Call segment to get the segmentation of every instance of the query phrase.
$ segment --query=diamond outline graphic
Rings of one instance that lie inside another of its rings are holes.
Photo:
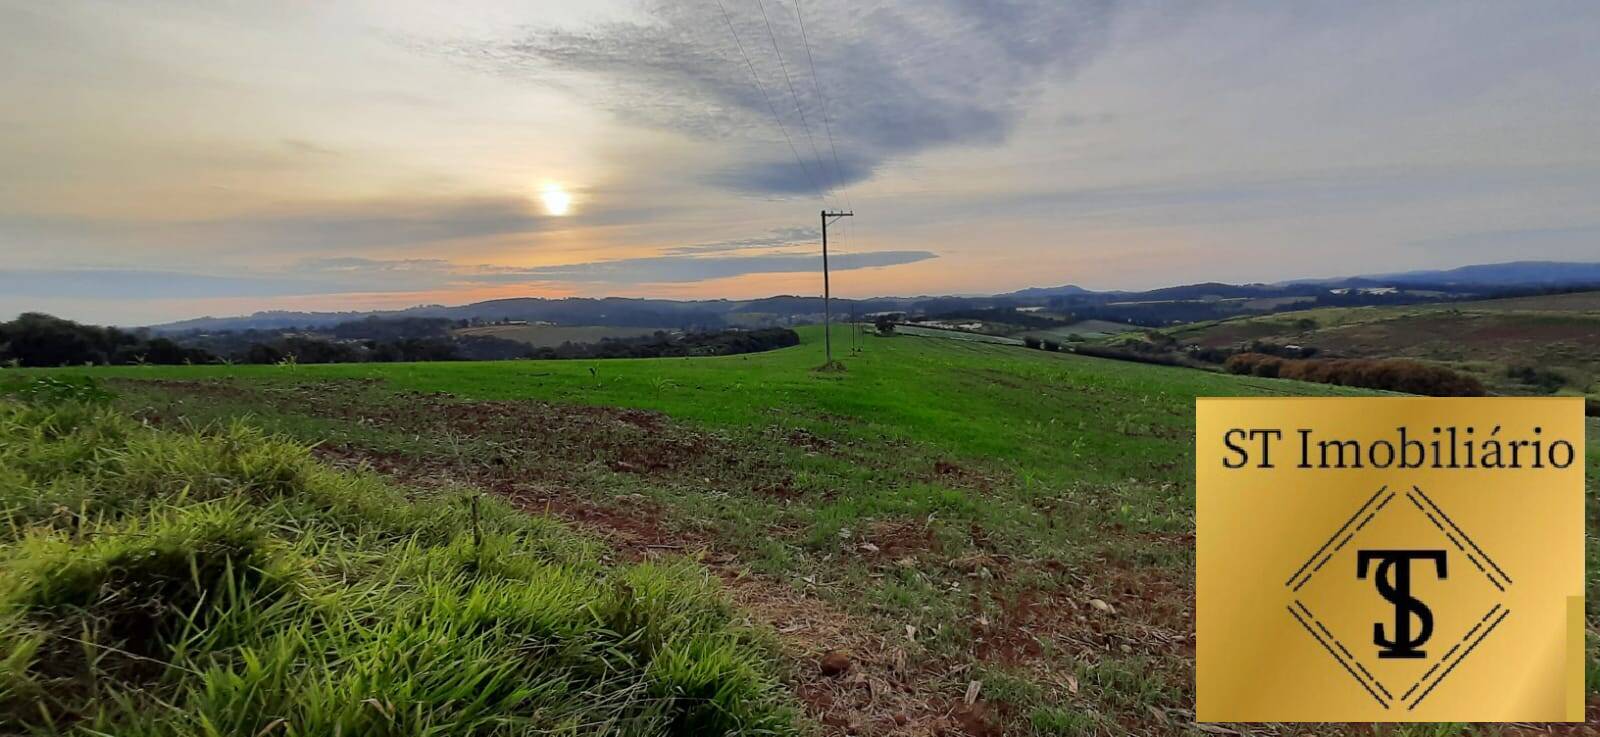
[[[1469,656],[1510,614],[1510,609],[1498,602],[1486,613],[1437,661],[1397,699],[1311,611],[1298,597],[1292,597],[1285,609],[1363,689],[1386,710],[1411,700],[1406,710],[1413,710]],[[1370,497],[1285,581],[1284,585],[1295,595],[1339,552],[1400,494],[1385,485]],[[1500,592],[1504,594],[1513,581],[1510,576],[1418,486],[1413,485],[1404,495],[1463,556]],[[1428,684],[1415,699],[1410,699],[1424,684]]]

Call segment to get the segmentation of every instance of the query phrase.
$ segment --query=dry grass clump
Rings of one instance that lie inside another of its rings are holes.
[[[699,567],[685,562],[608,567],[593,544],[548,519],[526,515],[490,499],[480,501],[476,524],[462,491],[417,494],[367,475],[334,471],[315,462],[305,448],[237,423],[172,432],[150,429],[98,403],[70,397],[0,399],[0,733],[153,735],[791,734],[795,714],[776,682],[766,639],[737,625],[718,585]]]

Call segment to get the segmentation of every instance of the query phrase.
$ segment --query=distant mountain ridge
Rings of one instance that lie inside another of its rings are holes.
[[[1068,284],[1054,287],[1032,287],[994,296],[1022,298],[1045,298],[1059,296],[1091,294],[1091,290],[1075,285]]]
[[[1444,270],[1423,270],[1366,276],[1361,278],[1372,280],[1383,280],[1415,284],[1519,286],[1600,283],[1600,263],[1537,261],[1518,261],[1494,264],[1472,265]]]
[[[423,305],[397,310],[329,312],[265,311],[238,317],[204,317],[151,326],[152,330],[163,333],[257,329],[266,330],[324,326],[371,317],[440,317],[461,320],[499,321],[504,320],[546,321],[554,324],[674,328],[775,325],[820,321],[824,309],[822,297],[784,295],[748,300],[679,300],[615,297],[593,298],[507,298],[455,306]],[[886,297],[832,300],[835,317],[917,309],[929,312],[978,307],[1043,305],[1052,301],[1096,302],[1264,298],[1313,294],[1338,288],[1363,289],[1399,286],[1468,295],[1486,290],[1591,286],[1600,289],[1600,263],[1522,261],[1350,277],[1293,280],[1274,284],[1201,283],[1138,291],[1096,291],[1072,284],[1029,288],[991,296]]]

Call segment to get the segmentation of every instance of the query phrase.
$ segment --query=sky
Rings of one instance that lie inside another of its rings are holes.
[[[993,293],[1069,283],[1097,289],[1136,289],[1202,281],[1255,282],[1521,260],[1600,260],[1600,3],[1550,2],[979,0],[567,0],[125,1],[0,2],[0,319],[25,310],[120,326],[269,309],[378,309],[516,296],[748,297],[821,293],[819,210],[854,210],[828,231],[835,296]]]

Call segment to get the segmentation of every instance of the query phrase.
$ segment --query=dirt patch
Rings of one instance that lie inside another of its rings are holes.
[[[1092,659],[1106,654],[1121,656],[1138,654],[1160,657],[1186,657],[1193,653],[1192,591],[1163,582],[1160,576],[1144,577],[1155,587],[1147,593],[1129,579],[1106,586],[1048,592],[1026,590],[1009,595],[997,603],[1001,613],[996,621],[980,620],[973,625],[974,655],[981,660],[1008,665],[1024,665],[1041,655],[1047,642],[1051,651],[1070,653]]]
[[[918,559],[941,551],[943,545],[925,519],[879,519],[867,523],[850,541],[853,552],[881,565],[914,565]]]
[[[703,538],[669,528],[664,522],[669,518],[659,506],[639,495],[630,494],[607,503],[584,498],[568,490],[508,476],[492,464],[462,467],[440,461],[431,461],[407,454],[385,453],[346,446],[322,445],[312,450],[320,459],[334,466],[374,471],[405,485],[420,488],[434,488],[465,484],[489,491],[531,514],[541,514],[566,521],[601,537],[624,558],[636,560],[656,554],[678,551],[692,552],[709,547]]]
[[[1075,664],[1127,658],[1144,658],[1143,668],[1187,697],[1193,677],[1194,632],[1192,583],[1178,571],[1156,567],[1137,567],[1109,559],[1074,567],[1051,561],[991,561],[998,583],[975,603],[967,625],[974,660],[1030,674],[1037,684],[1071,685],[1076,695]],[[1052,589],[1007,586],[1004,581],[1012,577],[1017,565],[1050,571],[1060,586]],[[1172,730],[1150,729],[1150,713],[1112,713],[1113,718],[1140,725],[1139,733],[1157,733]]]
[[[838,445],[836,441],[816,434],[804,428],[788,428],[773,426],[767,429],[765,433],[767,437],[780,440],[789,445],[815,453],[829,453],[834,451]]]
[[[208,381],[157,379],[145,380],[114,378],[105,381],[114,388],[131,389],[143,389],[154,388],[164,391],[181,394],[227,400],[238,400],[254,398],[258,395],[257,391],[234,383],[214,380]]]
[[[757,620],[768,623],[777,631],[782,648],[794,668],[787,680],[790,688],[829,735],[896,735],[908,737],[952,737],[963,734],[954,704],[966,683],[957,666],[927,657],[910,633],[886,633],[875,630],[872,623],[852,616],[806,592],[763,577],[736,574],[725,567],[718,570],[735,602]],[[824,655],[837,651],[848,654],[851,667],[842,674],[826,675],[820,663]]]
[[[925,481],[957,488],[971,489],[986,494],[991,492],[1003,481],[991,475],[961,464],[946,458],[938,458],[921,478]]]
[[[408,392],[397,395],[367,391],[377,380],[313,381],[285,387],[244,385],[215,381],[138,381],[129,384],[187,396],[199,396],[294,414],[342,420],[357,426],[446,445],[445,452],[433,450],[427,455],[452,457],[461,475],[480,476],[472,467],[488,465],[521,479],[571,482],[578,474],[600,468],[611,472],[672,479],[720,489],[744,490],[771,485],[788,478],[775,459],[713,433],[676,423],[662,413],[637,409],[559,404],[534,401],[465,401],[449,395]]]

